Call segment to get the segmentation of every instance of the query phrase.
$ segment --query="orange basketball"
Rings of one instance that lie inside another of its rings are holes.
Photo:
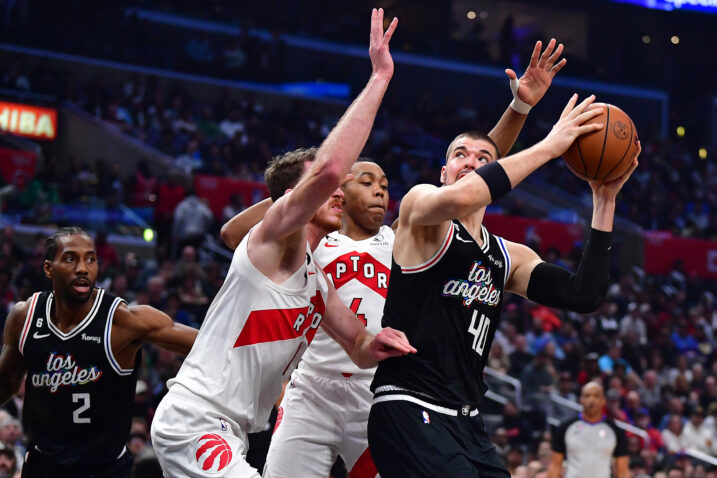
[[[603,112],[586,123],[601,123],[605,126],[601,129],[578,137],[563,155],[564,160],[571,171],[582,179],[589,180],[610,181],[623,175],[630,167],[638,151],[638,135],[634,124],[628,115],[618,107],[609,104],[595,103],[588,108],[603,107]]]

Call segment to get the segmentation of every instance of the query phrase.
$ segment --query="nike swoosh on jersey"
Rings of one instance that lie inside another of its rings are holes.
[[[473,241],[469,240],[466,240],[460,237],[460,236],[457,232],[455,238],[462,242],[466,243],[470,243]]]
[[[326,247],[338,247],[338,244],[334,244],[326,243],[323,245]]]
[[[34,332],[33,337],[33,338],[38,339],[49,337],[50,335],[49,333],[40,335],[38,332]]]

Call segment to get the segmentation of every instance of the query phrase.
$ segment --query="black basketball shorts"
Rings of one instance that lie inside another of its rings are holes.
[[[510,478],[510,475],[489,439],[480,415],[463,414],[461,410],[455,410],[458,414],[454,416],[431,409],[424,404],[401,400],[389,400],[378,403],[374,400],[368,420],[368,436],[370,452],[381,478],[432,477]]]

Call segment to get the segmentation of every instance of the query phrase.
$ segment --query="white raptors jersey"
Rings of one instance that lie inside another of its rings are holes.
[[[273,405],[281,392],[284,379],[289,377],[314,337],[324,313],[328,290],[326,279],[315,264],[307,243],[306,262],[284,284],[306,283],[303,288],[295,289],[275,284],[254,267],[247,255],[248,234],[237,248],[223,285],[210,306],[192,349],[175,378],[168,382],[168,387],[176,387],[175,391],[184,395],[191,393],[214,405],[218,411],[239,424],[247,432],[261,431],[268,420]]]
[[[356,241],[344,235],[334,232],[325,237],[313,253],[317,263],[325,272],[334,285],[342,301],[364,322],[371,333],[376,334],[381,330],[381,322],[391,268],[392,250],[395,234],[389,226],[382,226],[376,235],[368,239]],[[361,369],[352,362],[343,348],[321,329],[316,335],[313,344],[305,355],[298,368],[327,373],[349,373],[371,378],[376,369]]]

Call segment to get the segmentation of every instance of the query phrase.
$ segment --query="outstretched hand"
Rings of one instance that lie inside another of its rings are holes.
[[[536,105],[544,95],[550,86],[553,78],[556,74],[568,61],[564,58],[558,61],[563,51],[564,46],[561,42],[555,49],[556,39],[551,39],[546,48],[541,55],[542,41],[537,41],[530,59],[529,66],[519,80],[519,86],[516,94],[520,100],[532,106]],[[505,72],[512,81],[517,78],[515,71],[511,69],[506,69]]]
[[[593,191],[594,196],[609,199],[614,199],[625,183],[638,166],[638,158],[641,152],[641,144],[638,140],[637,153],[634,158],[631,166],[622,176],[610,181],[600,181],[592,180],[588,182]]]
[[[393,75],[394,67],[393,61],[389,49],[389,43],[398,23],[398,19],[394,17],[384,34],[383,27],[384,12],[382,8],[372,10],[370,41],[369,54],[373,69],[373,74],[380,74],[388,76],[389,78]]]
[[[411,346],[405,334],[401,331],[386,327],[379,332],[371,341],[369,345],[368,353],[371,358],[376,361],[380,361],[390,357],[396,357],[418,352],[415,348]]]

